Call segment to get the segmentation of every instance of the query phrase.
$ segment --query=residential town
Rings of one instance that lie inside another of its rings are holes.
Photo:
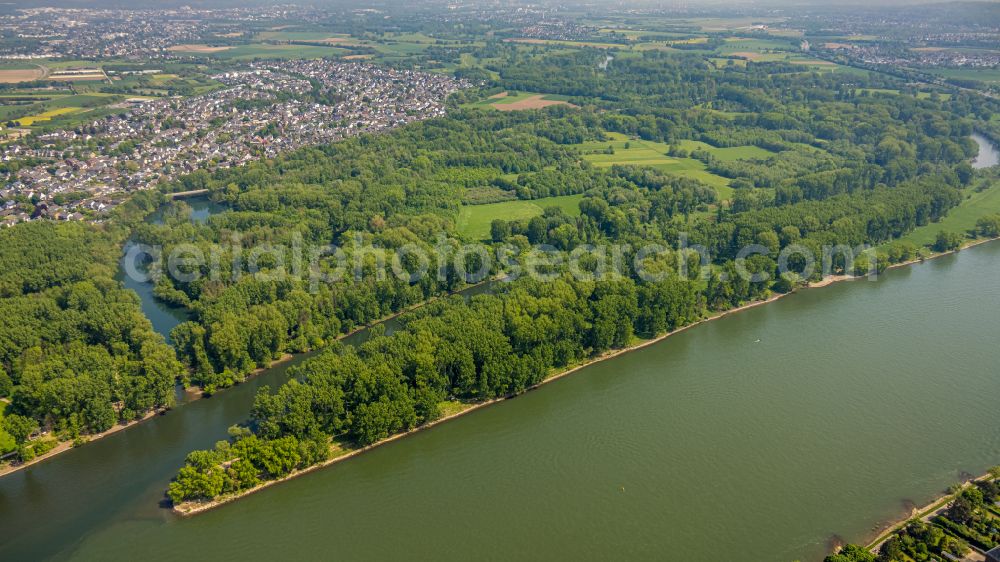
[[[42,59],[54,57],[104,57],[155,58],[169,56],[168,46],[220,37],[238,36],[256,21],[280,22],[293,17],[295,21],[309,21],[312,9],[277,5],[270,7],[199,9],[188,7],[158,10],[92,9],[46,7],[21,9],[0,15],[0,35],[11,38],[0,43],[0,56],[7,59]]]
[[[873,65],[959,68],[981,68],[985,69],[1000,68],[1000,52],[995,51],[951,48],[936,46],[914,47],[902,47],[894,43],[886,44],[877,42],[865,43],[851,43],[827,42],[821,46],[828,50],[848,55],[862,62]],[[943,43],[945,39],[933,40],[933,43]]]
[[[17,142],[2,146],[0,161],[32,160],[45,162],[19,170],[0,192],[0,221],[6,225],[37,218],[71,219],[99,218],[131,191],[147,189],[198,169],[227,168],[304,146],[330,142],[361,133],[374,133],[418,120],[444,115],[446,96],[469,84],[462,80],[436,74],[386,68],[359,62],[322,60],[262,61],[212,77],[226,85],[224,89],[190,98],[130,99],[131,109],[121,114],[108,116],[82,127],[39,135],[31,145]]]

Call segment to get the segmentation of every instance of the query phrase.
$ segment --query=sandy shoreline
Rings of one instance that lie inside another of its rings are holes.
[[[240,493],[206,502],[186,502],[173,508],[174,513],[183,516],[192,516],[229,503],[272,486],[337,463],[374,448],[397,440],[502,401],[519,396],[509,395],[484,402],[471,404],[457,412],[404,432],[396,434],[376,443],[349,452],[304,469],[295,471],[284,477],[268,481]],[[795,293],[793,292],[775,294],[764,300],[756,301],[731,309],[716,313],[700,320],[648,340],[644,340],[628,347],[611,351],[549,376],[539,383],[529,388],[524,392],[531,391],[593,365],[646,347],[660,342],[669,337],[703,324],[733,314],[770,303]],[[1000,239],[1000,237],[973,241],[955,250],[933,254],[927,257],[891,265],[886,269],[893,269],[911,265],[959,252],[961,250]],[[866,278],[841,275],[827,277],[820,281],[807,284],[806,289],[822,288],[840,282]]]
[[[922,507],[912,509],[909,515],[886,525],[876,533],[874,539],[866,543],[865,548],[873,553],[898,530],[914,519],[918,519],[926,521],[943,509],[948,504],[963,490],[977,482],[986,480],[992,477],[989,472],[978,477],[967,480],[961,483],[958,491],[954,493],[945,492],[938,495],[931,501]]]

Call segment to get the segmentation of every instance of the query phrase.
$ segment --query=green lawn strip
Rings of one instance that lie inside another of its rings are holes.
[[[1000,69],[996,69],[986,68],[982,69],[960,68],[925,68],[924,71],[941,76],[945,78],[968,80],[976,80],[989,83],[1000,83]]]
[[[489,238],[491,222],[495,219],[501,219],[510,221],[530,219],[543,213],[544,208],[551,206],[557,206],[570,215],[579,215],[578,205],[583,196],[579,194],[530,200],[519,200],[479,205],[466,205],[460,209],[457,226],[459,232],[467,239],[481,240]]]
[[[1000,181],[994,181],[990,187],[983,192],[965,191],[966,197],[959,206],[951,210],[946,217],[936,223],[931,223],[917,228],[901,240],[909,241],[919,246],[926,246],[934,243],[936,235],[941,231],[951,232],[964,234],[974,229],[979,218],[989,214],[1000,213]]]
[[[729,186],[730,180],[707,171],[704,163],[696,159],[671,157],[666,155],[669,145],[660,142],[629,139],[622,134],[608,133],[609,141],[590,141],[578,145],[584,154],[583,158],[598,167],[609,167],[616,164],[652,167],[669,174],[696,179],[716,189],[720,200],[729,200],[732,196],[733,190]],[[699,141],[683,140],[677,144],[686,150],[702,149],[713,153],[723,160],[730,160],[767,157],[774,154],[755,146],[748,146],[725,148],[716,148]],[[614,154],[603,153],[610,145],[614,150]]]

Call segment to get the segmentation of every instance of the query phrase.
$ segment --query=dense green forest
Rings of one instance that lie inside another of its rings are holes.
[[[174,382],[181,370],[180,363],[141,311],[136,294],[122,289],[115,276],[122,238],[120,229],[81,224],[62,224],[40,221],[0,231],[0,364],[0,398],[8,402],[0,431],[0,442],[17,449],[17,456],[24,461],[52,446],[52,440],[28,441],[38,430],[52,431],[60,438],[72,439],[109,429],[116,423],[129,421],[155,408],[171,405],[174,394]]]
[[[295,368],[296,380],[273,394],[263,390],[255,401],[249,430],[233,444],[222,443],[213,451],[192,453],[169,492],[175,502],[218,495],[251,487],[263,479],[275,478],[327,458],[332,436],[363,446],[437,418],[444,400],[479,401],[522,392],[554,370],[631,342],[634,334],[652,335],[691,322],[703,313],[702,295],[686,279],[639,285],[630,280],[581,282],[565,277],[553,282],[525,280],[498,288],[495,294],[475,296],[467,303],[461,296],[434,303],[407,317],[406,328],[392,335],[374,338],[359,347],[337,346]]]
[[[162,227],[143,227],[142,239],[169,247],[192,241],[207,248],[241,232],[242,243],[289,244],[294,240],[338,244],[351,259],[369,244],[389,249],[442,243],[454,247],[464,241],[455,224],[460,205],[547,197],[583,193],[577,214],[552,206],[536,217],[493,220],[489,243],[522,256],[541,243],[565,252],[612,244],[621,247],[623,261],[633,263],[641,247],[656,243],[666,249],[644,263],[654,271],[689,262],[688,274],[649,279],[637,271],[582,280],[556,264],[545,270],[559,279],[548,283],[526,278],[495,285],[492,294],[441,301],[404,317],[405,329],[354,348],[334,345],[296,369],[294,380],[273,393],[261,392],[245,427],[234,428],[232,440],[192,454],[168,493],[174,502],[215,498],[320,462],[339,447],[365,445],[436,419],[446,404],[479,402],[524,391],[555,371],[694,322],[710,314],[795,288],[805,278],[778,274],[778,253],[796,244],[820,257],[824,246],[882,245],[877,267],[917,257],[921,249],[896,239],[942,218],[965,197],[977,174],[969,165],[975,117],[988,117],[991,106],[961,93],[946,100],[856,95],[856,88],[887,86],[887,78],[823,74],[778,64],[709,73],[698,58],[647,52],[599,71],[600,52],[531,54],[491,44],[502,88],[568,95],[578,107],[558,106],[528,112],[497,112],[470,104],[497,89],[456,93],[449,116],[409,126],[382,136],[358,138],[227,171],[186,177],[172,189],[205,189],[232,208],[201,225],[188,224],[180,211]],[[195,312],[195,319],[174,331],[179,355],[197,383],[225,385],[280,353],[328,344],[337,334],[467,282],[452,264],[443,264],[444,277],[423,276],[418,283],[378,277],[372,260],[362,260],[361,279],[322,285],[318,292],[305,291],[306,280],[257,275],[233,280],[230,270],[212,280],[205,266],[197,283],[162,282],[159,292]],[[649,143],[665,157],[700,164],[731,187],[732,196],[694,176],[624,158],[632,148],[626,143],[619,163],[614,148],[600,148],[612,132]],[[682,235],[712,255],[705,267],[677,244]],[[747,157],[721,158],[716,150],[750,146],[763,149]],[[834,255],[832,272],[869,267],[867,255],[850,264]],[[743,262],[737,252],[751,243],[766,250]],[[276,259],[264,269],[271,274],[289,269]],[[739,266],[758,274],[754,281],[737,274]],[[583,259],[583,268],[595,272],[597,263]],[[505,272],[495,262],[490,274]]]

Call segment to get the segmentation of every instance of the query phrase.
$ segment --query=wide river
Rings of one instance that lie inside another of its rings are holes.
[[[0,479],[0,559],[149,560],[211,559],[228,560],[314,559],[330,556],[346,559],[646,558],[663,560],[790,561],[820,560],[836,537],[856,541],[962,478],[1000,462],[998,335],[1000,331],[1000,242],[884,274],[877,282],[859,281],[810,290],[681,333],[655,345],[593,366],[539,389],[190,519],[179,519],[160,506],[164,489],[189,451],[225,438],[227,427],[244,419],[257,388],[286,381],[287,364],[209,399],[192,402],[137,426]],[[159,317],[158,329],[178,320]]]

